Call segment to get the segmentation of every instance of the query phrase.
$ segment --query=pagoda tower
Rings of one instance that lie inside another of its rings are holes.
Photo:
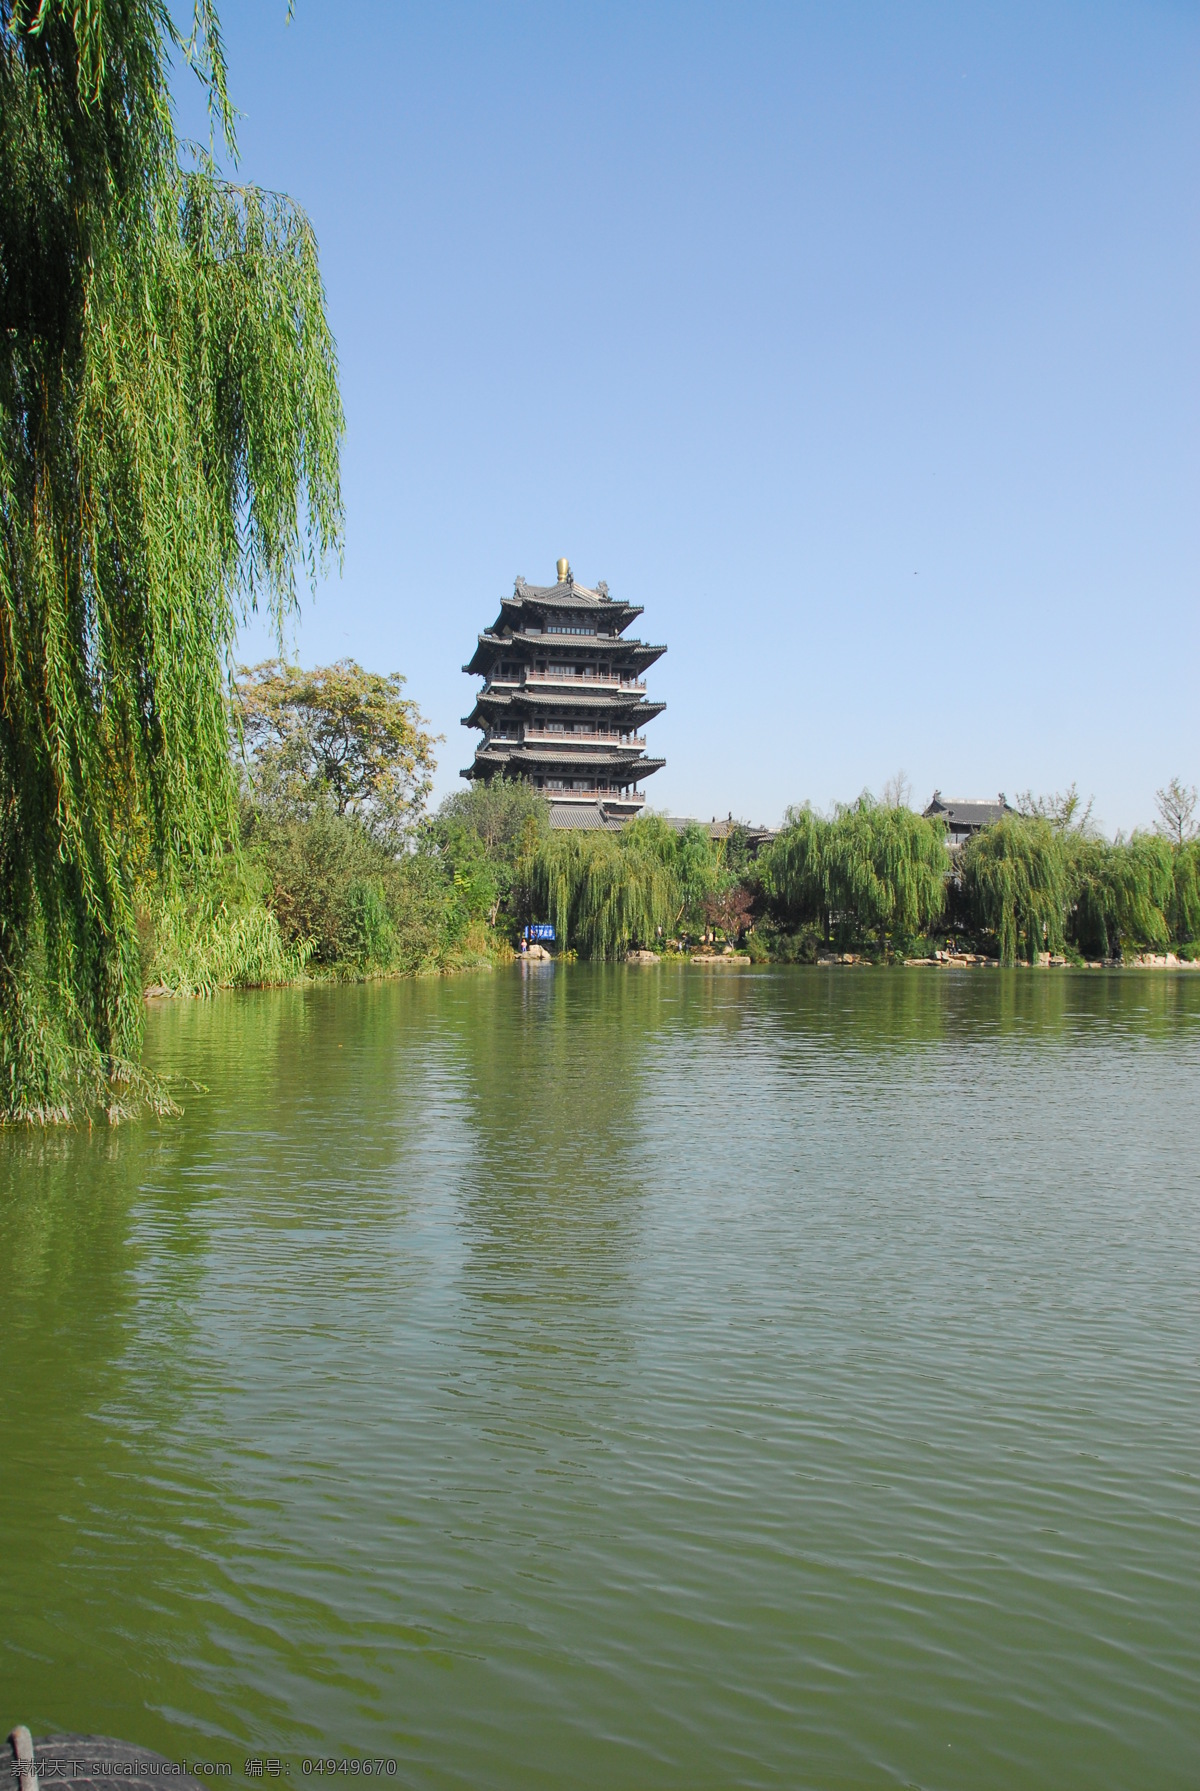
[[[519,575],[492,628],[479,636],[474,656],[462,669],[485,680],[463,725],[483,730],[483,739],[463,777],[488,779],[499,774],[525,779],[544,792],[551,802],[551,824],[558,827],[617,828],[640,812],[646,800],[638,781],[663,767],[665,760],[646,757],[642,726],[666,706],[646,699],[644,673],[667,649],[623,637],[642,608],[613,600],[604,581],[592,590],[575,582],[567,559],[558,560],[556,584],[533,587]]]

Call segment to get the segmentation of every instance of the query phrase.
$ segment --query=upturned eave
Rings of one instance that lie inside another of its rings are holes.
[[[624,660],[644,670],[667,651],[665,644],[653,644],[615,634],[603,633],[584,635],[542,632],[528,633],[521,631],[508,635],[492,630],[480,634],[471,660],[461,667],[467,675],[487,676],[498,660],[510,655],[524,660],[533,655],[556,656],[565,660],[580,652],[601,653]]]
[[[607,716],[627,718],[639,726],[657,717],[667,707],[666,703],[616,691],[582,689],[577,692],[530,692],[522,687],[509,691],[480,691],[471,712],[460,720],[462,725],[470,727],[485,726],[485,716],[514,711],[524,716],[547,710],[567,710],[579,708],[600,712]]]

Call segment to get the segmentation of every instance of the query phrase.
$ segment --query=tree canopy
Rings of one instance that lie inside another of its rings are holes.
[[[1112,843],[1094,839],[1075,840],[1066,856],[1067,871],[1068,931],[1082,952],[1107,958],[1120,956],[1125,946],[1135,944],[1165,947],[1170,939],[1169,915],[1174,891],[1174,866],[1172,850],[1166,841],[1154,835],[1135,834],[1131,840]]]
[[[527,781],[502,777],[474,781],[445,800],[427,827],[427,841],[449,870],[459,900],[470,918],[484,918],[494,927],[503,904],[510,903],[521,882],[520,870],[549,832],[549,801]]]
[[[110,1087],[140,1047],[142,1007],[134,900],[139,877],[166,879],[234,837],[236,792],[228,755],[227,670],[238,619],[261,598],[279,618],[294,600],[297,566],[310,573],[340,544],[339,444],[343,420],[315,241],[305,214],[287,198],[221,180],[208,157],[185,171],[175,135],[169,89],[171,54],[184,54],[207,85],[213,117],[233,144],[218,21],[210,0],[197,0],[193,35],[185,45],[158,0],[0,0],[0,504],[0,1111],[49,1118]]]
[[[723,859],[706,829],[694,822],[681,827],[672,824],[663,816],[651,813],[641,815],[628,824],[621,837],[629,847],[658,857],[668,872],[674,887],[675,910],[671,918],[670,929],[707,924],[706,905],[715,899],[723,884],[735,881],[726,870]]]
[[[835,923],[855,933],[874,932],[883,940],[890,931],[902,937],[915,935],[941,917],[949,862],[942,825],[899,805],[878,804],[866,793],[857,802],[840,808],[830,820],[817,815],[809,808],[788,810],[783,828],[766,855],[762,868],[763,884],[779,911],[791,922],[819,922],[828,932]]]
[[[1033,963],[1041,951],[1062,952],[1065,942],[1064,926],[1069,893],[1068,865],[1055,830],[1048,819],[1007,816],[973,836],[962,849],[961,872],[970,905],[979,923],[996,934],[1002,963],[1013,964],[1020,956]]]
[[[399,673],[386,675],[364,671],[354,660],[348,659],[309,671],[274,660],[242,671],[237,684],[237,716],[241,724],[247,773],[258,800],[300,814],[326,802],[339,815],[359,819],[381,841],[395,841],[419,817],[432,786],[434,741],[415,702],[402,696],[405,680]]]
[[[534,848],[524,869],[533,901],[555,926],[559,942],[598,959],[620,957],[635,943],[649,944],[674,924],[679,906],[679,882],[655,841],[637,837],[632,826],[624,834],[567,831],[547,834]]]

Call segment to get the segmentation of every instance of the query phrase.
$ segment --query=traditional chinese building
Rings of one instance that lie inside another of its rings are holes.
[[[1005,817],[1017,812],[1007,802],[1002,792],[996,800],[987,799],[977,800],[944,799],[939,791],[935,791],[930,803],[923,812],[924,817],[938,817],[945,823],[947,831],[946,843],[951,851],[956,850],[975,834]]]
[[[550,799],[552,825],[563,827],[618,827],[641,811],[646,799],[638,784],[666,762],[646,756],[643,726],[666,706],[647,699],[644,673],[667,649],[625,637],[624,631],[643,610],[611,598],[604,581],[592,590],[575,582],[568,561],[558,560],[556,584],[533,587],[519,575],[493,626],[479,637],[474,655],[463,670],[485,680],[463,725],[483,730],[483,738],[464,777],[489,779],[498,774],[526,779]]]

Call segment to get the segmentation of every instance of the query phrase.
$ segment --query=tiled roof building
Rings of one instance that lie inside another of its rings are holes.
[[[640,812],[646,800],[638,781],[661,768],[666,761],[647,757],[641,728],[666,706],[647,699],[644,673],[667,649],[624,637],[624,631],[642,610],[611,598],[603,581],[594,590],[576,583],[567,560],[559,560],[556,584],[532,587],[519,575],[493,626],[479,637],[474,655],[462,669],[485,680],[463,725],[484,731],[465,777],[487,779],[499,774],[525,778],[549,797],[553,825],[589,828],[619,826]]]
[[[939,817],[947,827],[947,844],[953,850],[983,828],[1000,820],[1003,816],[1017,812],[1007,802],[1002,792],[995,800],[972,800],[944,799],[939,791],[935,791],[931,802],[923,812],[925,817]]]

